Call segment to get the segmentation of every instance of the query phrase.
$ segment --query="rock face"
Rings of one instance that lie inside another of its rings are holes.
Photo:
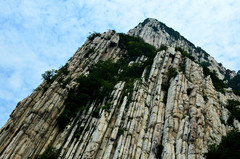
[[[213,71],[214,69],[217,73],[219,78],[223,79],[227,72],[226,73],[226,68],[225,68],[212,57],[199,47],[197,47],[178,33],[178,32],[173,30],[173,29],[168,27],[164,24],[156,20],[157,19],[148,18],[133,29],[132,29],[127,33],[134,36],[139,36],[143,38],[146,42],[158,48],[163,44],[168,46],[175,47],[180,47],[186,50],[196,58],[200,63],[205,62],[209,63],[209,69]],[[232,77],[233,77],[237,74],[233,71],[229,71],[233,74]]]
[[[233,126],[226,124],[230,113],[224,106],[228,99],[240,100],[230,89],[226,89],[225,94],[216,91],[210,76],[204,77],[203,69],[197,62],[210,62],[209,68],[217,71],[219,78],[224,78],[226,69],[218,64],[213,58],[202,50],[197,48],[178,33],[154,19],[147,19],[132,30],[127,34],[141,37],[147,42],[158,48],[163,44],[167,45],[169,49],[158,51],[150,68],[145,68],[142,74],[142,78],[134,81],[132,92],[126,93],[126,81],[120,81],[116,84],[109,98],[102,101],[88,101],[90,108],[83,113],[78,113],[70,122],[64,130],[59,130],[58,117],[66,107],[65,102],[71,89],[78,85],[75,79],[80,75],[88,75],[91,67],[99,61],[111,59],[115,62],[119,60],[126,51],[119,46],[120,36],[114,30],[89,38],[83,46],[77,50],[73,57],[68,62],[68,74],[58,76],[47,89],[47,81],[43,82],[30,96],[19,102],[6,124],[0,130],[0,159],[6,159],[37,158],[38,154],[43,154],[46,149],[51,146],[59,150],[58,158],[78,159],[83,158],[112,158],[133,159],[137,158],[148,159],[155,159],[159,154],[163,159],[174,158],[180,159],[205,158],[204,154],[208,151],[208,145],[220,142],[222,136],[235,127],[239,129],[239,122],[235,119]],[[198,61],[193,61],[173,48],[177,46],[187,50],[191,55],[196,57]],[[91,114],[100,106],[110,102],[109,110],[101,108],[99,112],[99,117],[95,117]],[[171,69],[176,70],[176,74],[169,79],[167,89],[163,86]],[[133,61],[139,63],[147,58],[142,56]],[[61,87],[61,81],[65,81],[71,79],[65,87]]]

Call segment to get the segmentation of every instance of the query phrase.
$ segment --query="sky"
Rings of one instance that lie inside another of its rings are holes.
[[[0,13],[0,128],[5,124],[17,103],[32,93],[35,88],[42,82],[42,78],[41,74],[50,69],[57,69],[65,63],[86,40],[90,33],[97,32],[101,33],[111,29],[125,33],[147,18],[155,18],[176,30],[182,35],[196,45],[201,47],[205,50],[219,62],[229,69],[238,71],[240,67],[240,57],[238,53],[240,52],[240,1],[232,0],[197,0],[199,1],[186,0],[86,0],[0,0],[0,4],[1,8]]]

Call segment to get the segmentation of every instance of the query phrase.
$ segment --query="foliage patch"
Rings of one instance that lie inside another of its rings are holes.
[[[71,118],[76,116],[77,112],[88,109],[87,101],[91,101],[97,99],[103,99],[104,97],[109,95],[113,89],[117,81],[118,69],[118,65],[109,60],[106,61],[101,61],[91,68],[88,76],[80,75],[77,80],[79,86],[75,89],[70,90],[68,97],[65,103],[66,107],[63,113],[59,116],[58,120],[60,128],[63,129],[67,125]],[[98,112],[94,112],[93,114],[96,118]]]
[[[141,57],[143,55],[151,59],[153,59],[154,58],[156,54],[156,50],[155,47],[149,44],[145,43],[143,39],[139,37],[135,37],[121,33],[119,33],[120,38],[119,42],[119,46],[122,50],[123,49],[127,50],[127,54],[125,54],[125,60],[135,61],[138,58],[136,57]]]
[[[60,151],[51,146],[48,146],[44,153],[41,155],[36,158],[38,159],[57,159],[60,153]]]
[[[232,88],[234,93],[235,93],[235,94],[240,96],[240,75],[236,75],[234,78],[230,79],[228,79],[228,86]]]
[[[68,68],[68,64],[65,64],[65,65],[59,68],[59,70],[53,70],[55,69],[44,71],[46,72],[42,74],[42,77],[45,81],[46,79],[46,85],[44,87],[44,93],[47,90],[54,81],[56,79],[59,77],[60,77],[59,80],[60,84],[63,80],[63,75],[67,75],[69,73]]]
[[[225,89],[226,85],[223,81],[224,80],[220,80],[217,76],[217,75],[216,71],[213,71],[213,72],[209,70],[210,69],[206,66],[205,62],[204,64],[201,64],[201,65],[203,69],[204,76],[207,77],[209,74],[211,78],[214,86],[216,90],[224,94],[225,94],[224,87]]]
[[[164,102],[166,105],[167,99],[168,90],[170,86],[170,81],[171,79],[176,77],[178,73],[176,69],[177,68],[170,68],[167,73],[167,77],[165,79],[164,78],[162,83],[161,86],[162,90],[167,92],[166,93],[164,96],[163,100],[163,104]]]
[[[182,55],[183,57],[187,57],[193,61],[197,60],[196,59],[186,51],[179,47],[177,47],[176,46],[175,51],[179,51]]]
[[[58,121],[61,130],[64,129],[71,119],[77,115],[77,114],[89,109],[88,101],[96,100],[101,101],[104,97],[108,97],[113,90],[118,81],[126,81],[125,88],[127,94],[133,90],[133,84],[135,80],[140,78],[143,72],[146,67],[152,65],[154,56],[156,55],[156,49],[152,46],[144,42],[141,38],[135,37],[130,36],[125,34],[119,34],[120,38],[119,47],[127,51],[125,55],[115,63],[110,60],[104,61],[100,61],[89,69],[89,73],[88,76],[80,75],[76,81],[79,84],[77,88],[70,90],[68,97],[65,103],[66,106],[64,112],[59,116]],[[100,117],[100,110],[101,108],[109,112],[110,110],[110,106],[107,102],[107,104],[101,107],[97,108],[96,107],[92,113],[92,116],[97,118]],[[133,63],[129,66],[129,62],[135,60],[143,55],[149,59],[142,63]],[[89,39],[99,35],[95,33]]]
[[[230,112],[231,113],[228,119],[227,123],[230,125],[234,124],[233,123],[233,119],[236,118],[239,122],[240,120],[240,108],[237,106],[240,106],[240,102],[235,100],[228,100],[227,106],[226,106],[227,108]]]
[[[236,130],[232,130],[225,136],[223,136],[221,141],[219,145],[211,145],[208,151],[209,152],[205,155],[207,159],[239,159],[240,157],[240,132]]]
[[[157,53],[159,51],[165,50],[165,52],[168,48],[166,45],[162,44],[161,45],[159,49],[157,49]]]
[[[93,34],[92,32],[92,34],[88,36],[88,39],[92,41],[92,40],[96,39],[94,38],[102,35],[99,33],[94,32]]]

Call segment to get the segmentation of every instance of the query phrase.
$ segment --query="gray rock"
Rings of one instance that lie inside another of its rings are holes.
[[[73,56],[68,62],[68,68],[69,74],[63,77],[63,81],[70,77],[73,79],[64,89],[60,87],[58,78],[53,82],[49,88],[45,91],[46,81],[43,82],[33,93],[18,104],[7,122],[0,130],[0,159],[7,158],[13,159],[28,158],[35,158],[46,150],[49,145],[61,150],[58,159],[67,158],[72,159],[89,158],[112,158],[116,159],[121,158],[129,159],[140,158],[145,159],[147,158],[152,159],[156,158],[156,153],[159,153],[157,147],[162,144],[163,148],[161,155],[163,159],[172,158],[182,159],[189,158],[205,158],[204,155],[207,151],[208,145],[220,142],[223,135],[233,128],[226,124],[230,113],[225,106],[227,100],[230,99],[240,100],[240,98],[233,93],[232,89],[225,89],[226,93],[224,94],[217,92],[213,84],[210,76],[204,77],[203,69],[197,62],[210,62],[209,69],[216,71],[220,79],[223,79],[226,72],[225,68],[216,62],[213,58],[197,48],[182,36],[176,37],[172,36],[163,24],[154,19],[149,19],[144,22],[128,32],[128,34],[141,37],[147,42],[158,48],[163,44],[170,46],[165,50],[159,51],[153,60],[148,79],[144,77],[147,71],[145,68],[140,79],[135,81],[133,91],[126,93],[125,87],[126,83],[122,81],[118,82],[111,93],[110,98],[106,97],[102,100],[89,101],[89,109],[79,113],[76,117],[72,118],[69,124],[64,130],[60,131],[57,119],[65,108],[65,104],[69,91],[79,85],[75,80],[79,75],[89,75],[89,68],[101,60],[106,60],[110,59],[116,62],[126,52],[119,47],[119,35],[110,30],[96,37],[92,40],[87,40],[83,46],[77,50]],[[168,73],[171,68],[177,69],[177,75],[173,78],[168,80],[169,88],[163,90],[163,84],[168,77]],[[181,47],[187,51],[197,59],[193,61],[189,58],[184,57],[179,51],[175,51],[174,47]],[[147,56],[140,56],[136,60],[129,63],[142,63],[147,60]],[[92,114],[96,107],[101,108],[99,112],[100,118],[93,117]],[[107,103],[111,103],[110,109],[106,110],[101,107]],[[234,127],[240,129],[239,121],[234,120]],[[95,51],[87,56],[89,49],[94,49]],[[230,76],[232,78],[237,74],[232,72]],[[226,122],[221,124],[221,119]],[[185,71],[182,70],[184,65]]]

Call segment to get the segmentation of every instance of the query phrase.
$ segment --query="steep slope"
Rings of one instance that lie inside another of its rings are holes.
[[[162,44],[173,47],[180,47],[188,51],[191,55],[195,57],[199,63],[201,63],[205,62],[209,63],[208,68],[213,71],[214,69],[217,73],[219,78],[222,79],[228,74],[232,79],[236,74],[234,71],[228,70],[225,68],[212,57],[202,49],[199,47],[194,47],[196,46],[182,36],[176,31],[171,28],[167,27],[165,24],[160,22],[155,19],[149,18],[148,18],[141,23],[133,29],[131,29],[128,33],[129,35],[138,36],[142,37],[146,42],[156,47],[156,48],[160,48]]]
[[[95,33],[91,35],[82,47],[78,49],[74,55],[65,66],[60,69],[56,75],[43,82],[30,96],[19,102],[6,124],[0,129],[0,158],[36,158],[41,154],[45,154],[41,158],[47,158],[51,155],[60,158],[76,159],[81,158],[160,158],[204,158],[204,154],[208,151],[208,145],[220,142],[223,135],[235,127],[240,129],[240,123],[232,116],[233,123],[227,123],[230,113],[226,108],[228,99],[239,100],[239,97],[234,94],[231,89],[224,89],[225,93],[218,92],[215,87],[211,75],[204,74],[204,69],[197,61],[201,60],[199,56],[200,52],[194,52],[195,47],[178,34],[173,36],[154,19],[147,19],[144,25],[140,24],[134,29],[129,31],[130,35],[141,36],[147,42],[159,48],[163,44],[167,44],[167,48],[156,49],[139,38],[135,38],[124,34],[118,34],[111,30],[102,34]],[[187,50],[199,60],[194,60],[191,56],[184,54],[183,49]],[[181,46],[182,50],[176,52],[175,46]],[[156,23],[157,32],[152,31]]]

